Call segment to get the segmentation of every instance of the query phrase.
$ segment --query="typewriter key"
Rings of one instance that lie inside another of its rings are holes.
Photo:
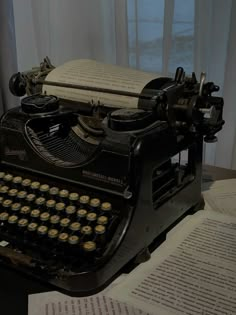
[[[9,215],[7,212],[3,212],[1,213],[0,214],[0,225],[1,229],[5,229],[7,221],[8,221]]]
[[[0,190],[0,197],[1,195],[4,199],[5,197],[8,193],[9,187],[5,185],[1,187]]]
[[[4,180],[5,172],[0,172],[0,184],[3,184],[4,182]]]
[[[82,195],[79,199],[80,204],[81,206],[85,206],[85,205],[89,204],[90,197],[87,195]]]
[[[83,241],[86,241],[91,240],[92,235],[93,231],[91,226],[82,226],[81,231]]]
[[[79,194],[77,193],[70,193],[69,196],[69,200],[71,205],[75,205],[75,207],[78,203],[79,198]]]
[[[26,229],[28,224],[28,220],[25,218],[23,218],[19,220],[18,223],[18,228],[20,233],[23,234],[24,234],[24,233]]]
[[[34,194],[28,194],[26,197],[26,201],[28,205],[30,205],[35,201],[36,197],[36,195]]]
[[[36,240],[37,238],[37,234],[36,234],[38,226],[38,224],[34,222],[32,222],[28,224],[27,229],[27,235],[30,241]]]
[[[46,201],[44,197],[40,197],[35,200],[35,204],[37,205],[37,208],[42,209],[44,207],[45,201]]]
[[[106,225],[108,222],[108,217],[104,216],[99,216],[97,220],[97,224],[100,225]]]
[[[70,222],[70,219],[66,218],[62,218],[64,219],[61,219],[60,223],[60,227],[62,228],[61,232],[65,230],[67,230],[65,229],[69,226]]]
[[[29,191],[31,184],[31,180],[27,178],[28,179],[24,179],[21,184],[24,190]]]
[[[17,201],[18,199],[19,203],[23,203],[24,202],[27,195],[27,192],[25,191],[19,191],[17,195]]]
[[[22,208],[21,206],[20,213],[21,214],[24,216],[26,216],[31,212],[31,208],[28,206],[23,206]]]
[[[96,243],[92,241],[86,241],[88,242],[84,242],[82,246],[83,249],[85,253],[87,258],[93,258],[96,250]]]
[[[10,183],[12,181],[13,177],[14,176],[10,174],[6,174],[3,179],[5,183]]]
[[[67,215],[71,215],[75,213],[76,211],[76,207],[72,205],[68,205],[70,206],[67,206],[65,210]]]
[[[83,209],[79,209],[77,212],[77,218],[81,224],[86,222],[87,210]]]
[[[59,195],[61,202],[68,203],[68,201],[69,191],[64,189],[62,190],[60,190]]]
[[[12,205],[12,200],[8,199],[5,199],[2,204],[3,211],[4,211],[8,212]]]
[[[13,213],[18,213],[20,211],[21,205],[20,203],[13,203],[11,207],[12,214]]]
[[[88,225],[94,225],[96,222],[97,218],[97,214],[93,212],[91,212],[87,214],[86,218],[88,222]]]
[[[98,225],[96,226],[95,226],[94,230],[96,237],[95,236],[96,243],[100,245],[101,246],[103,246],[105,244],[106,240],[105,233],[106,233],[106,229],[104,225]]]
[[[67,242],[69,236],[68,233],[63,232],[65,233],[60,233],[58,237],[59,242],[63,243]]]
[[[8,194],[11,198],[12,200],[16,200],[17,194],[18,194],[18,190],[16,189],[10,189],[8,192]]]
[[[92,198],[90,201],[90,206],[93,210],[97,210],[99,208],[100,204],[100,199],[96,198]]]
[[[47,200],[46,204],[47,210],[48,212],[52,213],[56,204],[56,201],[52,199],[48,200]]]
[[[55,208],[58,215],[61,215],[64,211],[65,207],[65,203],[61,202],[58,203],[57,202]]]
[[[50,188],[48,184],[42,184],[39,189],[40,193],[40,194],[42,197],[46,197],[49,192]]]
[[[13,185],[15,188],[19,188],[22,182],[22,177],[21,176],[17,176],[15,177],[14,177],[12,181]]]
[[[50,217],[51,228],[55,228],[59,226],[60,218],[60,216],[56,215],[54,215]]]
[[[48,232],[48,236],[50,240],[54,240],[58,237],[59,233],[60,232],[56,229],[50,229]]]
[[[50,196],[54,199],[57,199],[59,194],[59,188],[57,187],[51,187],[49,191]]]
[[[73,235],[68,238],[68,243],[72,245],[77,245],[79,242],[79,237],[75,235]]]
[[[39,236],[41,240],[47,236],[48,231],[48,227],[44,225],[40,225],[37,229],[37,233]]]
[[[37,221],[40,216],[40,210],[38,209],[33,209],[30,214],[31,217],[33,221]]]
[[[74,222],[70,224],[69,229],[73,235],[76,234],[78,234],[80,230],[81,226],[82,225],[78,222]]]
[[[47,212],[43,212],[42,214],[41,212],[40,219],[44,224],[44,225],[48,223],[46,222],[48,222],[50,218],[50,214]]]
[[[111,214],[112,206],[110,202],[103,202],[101,205],[101,210],[102,214],[104,214],[108,216],[112,215]]]
[[[11,217],[10,215],[8,219],[9,229],[11,231],[15,231],[17,227],[18,218],[19,217],[15,215],[11,215]]]
[[[33,182],[32,182],[30,187],[32,192],[36,194],[36,196],[40,187],[40,182],[36,181],[35,181]]]
[[[2,197],[0,197],[0,205],[2,205],[2,203],[4,200],[4,198]],[[0,206],[0,210],[1,212],[1,208]]]

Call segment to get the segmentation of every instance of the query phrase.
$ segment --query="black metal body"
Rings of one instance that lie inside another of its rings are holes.
[[[79,148],[85,155],[79,163],[69,155],[59,156],[49,148],[45,151],[45,146],[38,137],[38,133],[49,132],[48,126],[61,126],[55,137],[60,138],[60,132],[62,133],[60,141],[64,141],[66,135],[72,131],[75,141],[77,136],[71,128],[76,124],[78,115],[62,108],[56,113],[50,113],[43,115],[30,115],[22,112],[20,108],[9,110],[1,119],[0,132],[0,148],[1,168],[13,171],[17,174],[27,174],[27,176],[52,183],[61,183],[62,187],[75,187],[78,191],[92,192],[97,196],[108,196],[113,202],[120,217],[119,224],[102,259],[89,270],[84,270],[79,272],[65,271],[53,274],[41,272],[39,264],[36,268],[25,266],[21,263],[14,266],[8,261],[7,264],[46,282],[71,295],[88,295],[108,284],[119,272],[123,267],[146,248],[185,213],[190,209],[195,207],[201,199],[201,179],[202,135],[190,132],[182,134],[166,122],[158,120],[141,130],[121,132],[112,130],[108,127],[107,118],[103,122],[105,135],[97,145],[90,146],[86,143],[81,143]],[[177,162],[171,162],[171,158],[183,150],[188,150],[188,156],[186,165],[181,165]],[[72,150],[69,146],[68,152]]]

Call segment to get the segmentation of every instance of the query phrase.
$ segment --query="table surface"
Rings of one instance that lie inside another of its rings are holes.
[[[49,291],[47,287],[12,270],[5,268],[4,269],[1,265],[0,270],[0,315],[27,315],[28,309],[28,295],[34,293]],[[219,180],[220,179],[225,179],[236,178],[236,171],[220,168],[209,166],[203,166],[203,182]]]

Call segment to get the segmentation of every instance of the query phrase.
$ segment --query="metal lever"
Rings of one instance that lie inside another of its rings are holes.
[[[202,96],[203,86],[205,82],[206,78],[206,73],[204,72],[202,72],[200,76],[200,83],[199,92],[199,96]]]

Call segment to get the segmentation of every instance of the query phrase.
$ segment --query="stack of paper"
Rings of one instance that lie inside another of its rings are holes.
[[[106,290],[94,296],[86,298],[71,298],[56,292],[32,295],[29,298],[29,315],[67,315],[126,314],[180,315],[184,314],[193,315],[197,314],[206,315],[221,315],[226,314],[231,315],[236,314],[236,218],[219,212],[223,210],[223,212],[233,214],[236,195],[236,180],[220,181],[212,186],[209,192],[205,193],[206,200],[217,212],[203,210],[192,216],[188,216],[173,229],[167,236],[167,240],[152,254],[152,258],[147,262],[138,266],[135,270],[125,277],[121,278]]]

